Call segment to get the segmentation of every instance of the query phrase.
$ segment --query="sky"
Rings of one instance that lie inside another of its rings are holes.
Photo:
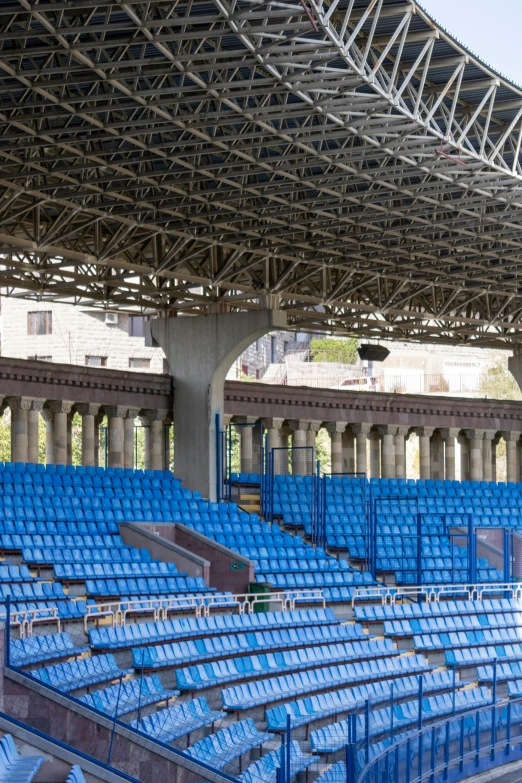
[[[522,50],[520,44],[522,24],[522,0],[420,0],[419,4],[437,21],[470,50],[495,69],[516,83],[522,86]]]

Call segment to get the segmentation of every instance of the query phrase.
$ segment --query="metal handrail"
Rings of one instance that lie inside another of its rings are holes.
[[[112,627],[125,626],[128,614],[145,613],[152,613],[154,622],[167,620],[170,613],[193,611],[195,617],[210,617],[212,609],[232,608],[237,610],[239,614],[251,614],[255,612],[257,605],[263,603],[280,604],[280,611],[293,611],[299,601],[321,602],[323,608],[327,607],[322,588],[314,589],[291,590],[266,593],[250,593],[223,595],[209,594],[180,596],[165,598],[138,599],[125,601],[117,600],[87,605],[83,621],[84,630],[87,635],[89,621],[108,617]],[[37,623],[56,622],[60,632],[61,622],[57,607],[44,607],[11,613],[11,626],[20,626],[20,638],[31,636],[33,625]]]
[[[488,583],[459,584],[389,586],[389,587],[373,585],[356,587],[351,602],[353,608],[357,600],[381,599],[382,606],[388,605],[392,606],[396,603],[397,599],[424,596],[428,603],[437,603],[442,596],[448,596],[458,594],[466,594],[466,600],[482,600],[484,594],[509,593],[511,598],[522,599],[522,583],[504,582],[486,582]]]

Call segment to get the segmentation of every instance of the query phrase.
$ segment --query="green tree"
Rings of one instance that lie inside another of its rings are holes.
[[[340,339],[324,338],[313,338],[310,343],[310,353],[312,361],[317,362],[335,362],[347,364],[354,364],[357,359],[358,340],[354,337]]]
[[[522,400],[522,393],[515,379],[508,370],[508,358],[504,355],[499,355],[490,363],[482,374],[481,379],[480,390],[483,395],[489,399],[506,400]]]

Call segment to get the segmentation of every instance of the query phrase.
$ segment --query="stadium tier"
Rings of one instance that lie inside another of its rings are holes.
[[[497,715],[500,733],[522,714],[516,698],[522,696],[522,599],[500,595],[469,601],[457,586],[448,597],[435,590],[429,601],[387,590],[362,567],[364,561],[335,537],[321,547],[311,544],[305,499],[311,483],[294,476],[277,483],[300,508],[299,516],[281,504],[277,521],[269,523],[231,503],[211,503],[185,488],[168,472],[9,465],[0,466],[0,517],[1,535],[0,592],[4,614],[8,597],[12,607],[8,665],[85,710],[104,715],[133,731],[136,737],[162,743],[193,761],[247,783],[276,783],[281,765],[289,779],[342,783],[348,737],[355,736],[354,757],[364,764],[398,742],[397,759],[416,758],[419,748],[405,752],[401,744],[421,725],[429,727],[453,716],[470,742],[474,731],[484,738],[490,726],[481,714],[499,694],[507,701]],[[358,479],[331,480],[328,493],[328,525],[359,533],[367,546],[368,497],[379,497],[377,525],[388,560],[379,554],[379,578],[386,574],[392,551],[405,546],[414,525],[403,504],[424,504],[428,519],[422,545],[441,558],[449,535],[441,505],[451,498],[458,528],[472,497],[475,509],[496,508],[503,519],[513,488],[466,487],[434,482],[415,483],[382,482],[366,485]],[[253,560],[256,579],[299,596],[295,610],[247,612],[232,596],[207,586],[203,578],[180,573],[175,565],[154,559],[148,550],[125,545],[118,526],[122,521],[176,521]],[[197,603],[175,607],[162,619],[135,603],[149,601],[155,609],[190,595]],[[458,730],[433,729],[436,755]],[[451,574],[467,571],[454,548]],[[487,566],[489,591],[503,575]],[[307,587],[322,590],[326,605],[305,593]],[[422,569],[426,581],[433,582],[438,570]]]

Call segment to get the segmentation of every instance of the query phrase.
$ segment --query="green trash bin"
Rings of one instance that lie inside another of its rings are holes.
[[[255,582],[253,583],[249,583],[248,589],[250,594],[270,594],[271,590],[271,583],[266,583]],[[269,612],[269,600],[266,601],[256,601],[254,605],[254,612],[258,613],[263,612]]]

